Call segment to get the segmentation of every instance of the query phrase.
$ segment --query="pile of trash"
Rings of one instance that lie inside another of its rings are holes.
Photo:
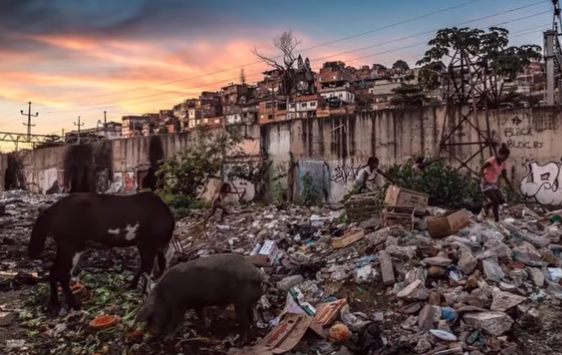
[[[389,224],[382,215],[351,223],[343,210],[289,206],[285,208],[249,206],[235,214],[228,215],[222,223],[212,221],[204,228],[198,223],[206,215],[200,210],[177,222],[175,234],[178,259],[182,261],[221,252],[232,252],[245,255],[264,271],[270,285],[255,311],[256,325],[252,344],[242,349],[234,347],[235,324],[232,309],[212,311],[212,328],[207,329],[190,313],[174,341],[158,342],[135,327],[134,316],[143,301],[141,292],[126,290],[126,280],[138,265],[134,249],[93,250],[83,257],[74,290],[83,300],[83,311],[51,316],[43,311],[48,297],[48,285],[41,281],[46,267],[27,260],[25,247],[38,205],[51,202],[58,197],[29,196],[27,204],[3,198],[7,215],[0,218],[0,248],[11,242],[9,254],[1,250],[0,297],[0,347],[17,354],[42,354],[54,351],[61,354],[159,354],[169,353],[226,354],[385,354],[471,354],[562,354],[562,237],[561,213],[538,213],[524,206],[504,208],[499,224],[463,210],[458,212],[465,220],[462,225],[448,224],[450,233],[436,234],[432,226],[438,218],[450,218],[454,215],[432,207],[425,216],[417,216],[413,225]]]

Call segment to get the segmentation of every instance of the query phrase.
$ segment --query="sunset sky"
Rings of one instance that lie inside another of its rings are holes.
[[[239,80],[240,67],[244,67],[248,83],[258,81],[265,66],[250,51],[255,46],[266,54],[276,54],[270,41],[290,28],[302,42],[300,54],[311,59],[314,70],[327,60],[342,60],[352,66],[380,64],[390,65],[397,59],[403,59],[413,65],[426,49],[425,44],[433,35],[422,33],[456,25],[483,28],[493,25],[501,25],[513,33],[512,44],[542,44],[542,30],[550,28],[552,1],[512,0],[464,0],[347,1],[193,0],[0,0],[0,131],[24,132],[22,109],[27,111],[27,101],[33,101],[32,111],[40,113],[32,132],[46,134],[72,129],[79,115],[86,127],[94,127],[106,109],[110,120],[119,121],[125,114],[141,114],[170,108],[175,104],[202,91],[216,91],[223,85]],[[507,12],[511,9],[533,4],[523,9]],[[458,4],[456,9],[443,11]]]

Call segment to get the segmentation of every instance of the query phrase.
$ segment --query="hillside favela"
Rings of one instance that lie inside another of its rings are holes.
[[[126,1],[0,1],[0,350],[6,355],[189,355],[562,355],[562,11],[558,0],[452,0],[334,3],[305,2],[137,0]]]

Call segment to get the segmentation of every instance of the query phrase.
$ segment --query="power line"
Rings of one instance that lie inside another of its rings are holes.
[[[429,17],[456,9],[478,2],[483,0],[472,0],[460,4],[445,8],[426,14],[381,27],[327,42],[316,45],[300,50],[300,52],[304,52],[333,44],[380,31]],[[142,90],[151,89],[155,87],[168,85],[200,78],[210,75],[214,75],[243,68],[249,66],[263,63],[263,61],[259,60],[254,62],[243,64],[239,66],[229,68],[202,75],[177,80],[146,87],[115,91],[114,92],[84,97],[82,98],[93,98],[114,95],[118,93],[141,91]],[[537,5],[542,2],[537,2],[527,6],[521,7],[521,9]],[[275,56],[271,59],[277,59],[282,58],[282,56]],[[79,97],[73,100],[78,100],[83,99]]]
[[[119,92],[128,92],[151,89],[162,86],[186,81],[194,79],[203,78],[230,71],[236,69],[257,64],[263,64],[262,60],[227,69],[217,71],[190,78],[177,80],[172,82],[123,91]],[[544,3],[545,0],[541,1],[492,14],[446,27],[460,26],[486,19],[536,6]],[[393,43],[404,40],[413,38],[438,31],[439,29],[432,30],[394,40],[367,46],[357,49],[336,54],[324,58],[329,58],[341,55],[355,52],[375,47]],[[395,26],[398,24],[394,24],[388,26],[362,33],[357,35],[353,35],[337,40],[325,43],[299,51],[299,53],[326,45],[353,38],[369,33]],[[184,93],[185,89],[181,90],[169,90],[164,92],[126,99],[121,101],[134,100],[140,98],[179,93]],[[94,98],[104,96],[113,95],[114,93],[109,94],[103,94],[86,97],[83,98]],[[249,74],[249,76],[260,75],[263,73],[262,72]],[[103,103],[93,104],[90,106],[95,106],[106,105]],[[538,15],[538,14],[520,18],[523,19]],[[412,20],[408,20],[398,23],[401,24]],[[279,55],[271,58],[274,59],[279,58]],[[424,15],[424,17],[430,16],[431,14]],[[466,5],[467,3],[456,6]],[[74,100],[80,100],[80,98]]]
[[[227,78],[222,80],[185,89],[147,95],[121,100],[121,102],[126,102],[130,104],[138,104],[134,101],[143,99],[141,103],[155,102],[170,99],[170,97],[161,98],[154,100],[143,100],[146,98],[174,94],[185,94],[185,90],[219,85],[229,80]],[[404,37],[394,40],[367,46],[361,48],[343,52],[311,60],[311,62],[316,62],[371,48],[390,44],[424,35],[435,33],[437,30],[432,30],[418,34]],[[375,53],[352,59],[353,61],[390,53],[405,49],[428,44],[424,41],[410,45]],[[492,25],[483,26],[482,29],[499,26],[518,21],[542,15],[550,12],[550,10],[541,12],[505,21]],[[449,27],[464,25],[503,14],[515,11],[517,9],[512,9],[498,13],[481,17],[463,22]],[[87,111],[100,110],[106,107],[115,107],[110,102],[105,103],[95,104],[81,111]],[[247,78],[263,75],[260,71],[247,75]],[[70,111],[56,111],[48,113],[56,113],[75,112],[75,110]]]

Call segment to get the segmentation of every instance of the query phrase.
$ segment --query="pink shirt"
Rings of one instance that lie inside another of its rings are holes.
[[[484,171],[484,175],[483,182],[489,184],[497,184],[499,175],[503,172],[502,171],[506,169],[506,162],[504,161],[500,164],[499,165],[495,157],[490,157],[486,162],[491,164],[491,166],[487,167]]]

